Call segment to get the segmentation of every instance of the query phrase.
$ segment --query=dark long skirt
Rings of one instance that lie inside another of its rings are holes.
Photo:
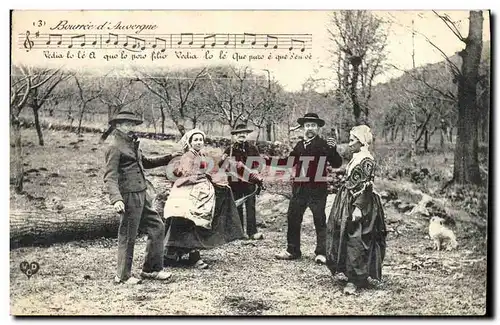
[[[385,216],[379,195],[371,193],[371,200],[368,211],[360,221],[352,222],[352,214],[354,210],[353,202],[354,200],[349,190],[342,187],[336,196],[327,224],[327,266],[333,275],[338,272],[342,272],[348,277],[349,281],[358,286],[362,286],[366,285],[366,280],[369,276],[374,279],[381,280],[382,276],[382,266],[385,255],[386,247],[386,237]]]
[[[165,259],[170,260],[176,256],[180,256],[194,250],[201,250],[213,248],[235,240],[245,238],[244,232],[235,203],[233,195],[230,188],[221,186],[214,184],[215,192],[215,210],[212,225],[212,229],[208,229],[196,226],[191,220],[185,218],[175,217],[168,218],[165,225],[166,233],[164,244],[164,255]]]

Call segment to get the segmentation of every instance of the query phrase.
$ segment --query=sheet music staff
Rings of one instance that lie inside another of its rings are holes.
[[[54,33],[34,33],[28,32],[19,34],[17,44],[19,48],[28,51],[36,49],[121,49],[137,52],[149,49],[158,50],[163,52],[169,49],[246,49],[283,49],[303,51],[312,48],[312,34],[266,34],[244,33],[237,34],[225,33],[216,34],[194,33],[160,34],[145,34],[140,36],[123,34],[110,33],[96,34],[92,33],[78,34]]]

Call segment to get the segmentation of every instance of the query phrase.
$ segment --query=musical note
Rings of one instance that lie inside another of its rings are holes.
[[[62,41],[62,34],[49,34],[49,39],[46,43],[46,45],[50,45],[52,41],[53,36],[54,38],[58,38],[59,39],[57,43],[55,44],[60,45],[61,45]]]
[[[30,51],[34,45],[34,43],[33,41],[29,39],[30,33],[28,30],[26,33],[26,38],[23,44],[26,49],[26,51]]]
[[[181,33],[181,37],[179,42],[176,44],[181,45],[183,41],[183,37],[185,36],[189,36],[191,37],[191,41],[187,44],[189,45],[193,45],[193,33]]]
[[[244,44],[246,42],[246,38],[247,34],[249,36],[253,36],[254,38],[254,39],[251,44],[251,45],[255,45],[256,43],[256,34],[248,33],[244,33],[244,37],[242,41],[241,40],[241,44]]]
[[[302,44],[302,47],[300,51],[303,52],[304,52],[305,48],[305,42],[303,40],[299,40],[291,39],[291,45],[289,49],[289,51],[293,50],[294,46],[293,48],[293,42],[297,42]]]
[[[83,35],[72,36],[70,39],[70,45],[69,43],[68,48],[72,48],[73,46],[73,42],[75,39],[79,39],[83,38],[85,40],[79,45],[82,47],[84,47],[86,43],[86,35],[82,34]]]
[[[227,39],[224,43],[224,44],[226,47],[229,43],[229,34],[227,34]]]
[[[210,38],[213,38],[213,44],[212,42],[211,46],[214,47],[216,43],[216,35],[214,34],[212,35],[211,35],[204,37],[204,42],[202,46],[201,47],[201,48],[205,48],[206,44],[206,40]]]
[[[115,43],[114,41],[113,45],[117,45],[118,43],[118,36],[117,34],[109,33],[108,35],[108,39],[104,42],[107,44],[109,44],[111,41],[111,37],[112,35],[115,39]]]
[[[278,47],[278,38],[274,36],[268,35],[266,37],[266,42],[263,46],[267,48],[269,44],[269,40],[270,38],[274,40],[275,40],[275,45],[272,47],[275,49],[279,48]]]
[[[132,46],[133,49],[137,49],[144,50],[145,48],[145,40],[143,39],[132,36],[126,36],[126,41],[123,46],[126,47],[129,45],[129,39],[133,39],[135,42]],[[140,44],[142,41],[142,47],[141,44]]]
[[[94,37],[94,41],[90,44],[93,46],[95,46],[97,43],[97,35],[93,35]]]
[[[161,38],[156,37],[155,40],[155,44],[152,45],[152,48],[157,48],[158,44],[157,46],[158,40],[159,40],[163,42],[163,49],[162,47],[161,52],[165,52],[166,48],[166,40],[165,40]]]

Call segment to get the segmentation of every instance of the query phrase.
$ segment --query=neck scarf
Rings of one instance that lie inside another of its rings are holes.
[[[317,136],[316,134],[314,137],[307,140],[304,139],[304,147],[306,148]]]

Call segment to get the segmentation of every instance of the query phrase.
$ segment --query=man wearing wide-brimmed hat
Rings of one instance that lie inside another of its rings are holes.
[[[104,175],[105,188],[109,195],[110,203],[121,216],[118,237],[118,251],[117,272],[114,283],[139,284],[141,280],[131,275],[135,241],[139,230],[139,225],[144,226],[148,237],[145,260],[140,277],[161,280],[167,280],[171,275],[163,270],[163,241],[165,234],[165,229],[163,221],[153,207],[151,199],[146,192],[147,186],[144,169],[152,168],[167,165],[174,157],[170,154],[156,158],[148,158],[143,156],[139,146],[139,142],[133,131],[137,125],[144,122],[133,113],[126,111],[122,111],[109,121],[110,127],[113,131],[114,137],[105,154],[106,165]]]
[[[326,123],[314,113],[308,113],[296,121],[304,131],[304,139],[298,142],[290,154],[293,158],[293,164],[295,168],[295,175],[292,188],[292,197],[290,201],[287,216],[288,227],[287,232],[287,250],[280,254],[275,255],[278,260],[291,260],[300,258],[302,254],[300,247],[301,224],[305,210],[309,207],[312,212],[317,238],[315,253],[315,263],[326,264],[326,218],[325,209],[328,192],[326,179],[327,173],[327,162],[334,168],[341,167],[342,159],[336,149],[336,141],[333,137],[325,140],[318,135],[319,129]]]
[[[232,159],[245,165],[247,164],[248,157],[259,157],[260,155],[258,148],[247,141],[248,135],[254,131],[248,128],[246,124],[239,124],[231,131],[231,135],[237,139],[231,147],[225,149],[221,163],[228,157],[232,155]],[[246,230],[249,238],[258,240],[263,238],[262,233],[258,232],[256,222],[256,201],[255,196],[249,196],[245,203],[247,229]],[[255,189],[255,185],[240,179],[229,177],[229,184],[233,192],[235,200],[242,198],[252,193]],[[243,227],[244,225],[244,221],[243,206],[239,206],[238,210]],[[258,167],[254,164],[251,166],[247,166],[252,169]]]

